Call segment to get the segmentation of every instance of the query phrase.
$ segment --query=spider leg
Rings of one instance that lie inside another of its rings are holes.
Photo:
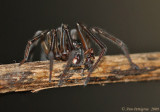
[[[55,44],[54,42],[55,46],[54,44],[54,50],[55,58],[56,60],[60,60],[61,58],[61,53],[59,45],[58,41],[59,43],[59,38],[62,34],[61,35],[62,31],[61,33],[61,28],[57,28],[56,31],[56,36],[54,37],[55,39],[54,40]]]
[[[62,56],[62,60],[66,61],[68,59],[69,51],[67,44],[69,44],[71,48],[70,41],[70,39],[67,34],[68,33],[67,28],[68,30],[67,25],[63,24],[61,26],[62,32],[61,30],[62,34],[60,40],[60,47]],[[67,41],[68,38],[68,43]]]
[[[65,32],[67,35],[68,43],[70,48],[70,52],[72,50],[75,50],[75,48],[73,44],[73,41],[71,37],[71,34],[67,25],[65,25],[64,28]],[[71,29],[71,31],[72,31],[72,30]]]
[[[23,64],[23,62],[24,64],[26,60],[27,61],[30,51],[35,42],[36,42],[40,39],[44,38],[45,36],[43,35],[45,35],[47,31],[43,31],[39,33],[38,34],[39,30],[35,35],[33,39],[28,41],[28,43],[27,43],[24,55],[24,59],[20,62],[19,66]]]
[[[103,37],[109,40],[114,43],[121,48],[124,53],[124,54],[128,60],[132,69],[139,69],[139,67],[134,63],[132,61],[129,55],[129,52],[127,48],[126,44],[119,39],[111,35],[102,29],[97,27],[95,27],[91,29],[92,32],[96,34],[98,34]]]
[[[69,55],[68,62],[67,60],[67,65],[65,67],[65,69],[64,69],[62,74],[60,74],[60,79],[58,85],[59,86],[61,86],[63,82],[63,78],[67,75],[67,73],[70,68],[72,64],[72,60],[74,59],[76,52],[76,50],[72,50]]]
[[[77,28],[77,30],[81,40],[83,47],[84,51],[87,51],[89,49],[88,46],[87,42],[86,42],[85,38],[82,33],[80,27],[80,26],[77,22],[77,26],[76,24]]]
[[[92,73],[99,62],[105,53],[107,49],[106,49],[104,44],[102,44],[104,43],[100,41],[96,36],[92,34],[90,30],[84,25],[80,23],[76,23],[81,26],[84,31],[89,35],[89,38],[93,39],[98,45],[102,50],[101,51],[99,55],[99,57],[95,63],[95,64],[90,67],[88,71],[90,72],[88,74],[86,80],[84,84],[86,86],[90,79],[90,77],[91,73]]]
[[[78,29],[73,32],[76,33],[78,32],[80,39],[81,40],[84,51],[82,55],[83,57],[84,60],[84,55],[87,55],[85,54],[89,53],[90,49],[89,48],[89,43],[87,43],[86,39],[82,32],[81,33],[81,28],[79,24],[77,22],[76,27]],[[84,76],[84,71],[85,69],[89,69],[92,65],[93,63],[91,59],[90,61],[91,56],[87,57],[87,58],[84,65],[86,66],[82,69],[82,76]],[[76,36],[74,34],[73,35],[76,39]],[[84,52],[85,52],[86,53],[84,53]],[[82,64],[83,64],[83,63],[82,62]]]
[[[64,47],[64,44],[68,43],[67,44],[69,45],[70,49],[70,53],[68,54],[65,53],[64,50],[63,50],[62,54],[67,58],[68,58],[66,67],[64,68],[66,69],[64,69],[62,74],[60,74],[60,80],[58,84],[58,86],[62,85],[63,81],[63,79],[67,74],[67,73],[72,65],[72,62],[77,52],[75,49],[75,47],[73,45],[73,40],[72,39],[68,28],[67,25],[62,24],[61,28],[62,26],[62,37],[60,41],[62,49],[64,49],[67,50],[66,45]],[[68,41],[66,42],[64,42],[65,36],[67,36]]]
[[[54,56],[53,51],[55,43],[54,40],[55,42],[56,31],[54,29],[50,32],[48,33],[50,34],[46,34],[50,37],[48,38],[51,38],[51,45],[49,50],[48,57],[50,61],[50,71],[49,78],[49,82],[51,82],[52,73],[53,69],[53,64]]]

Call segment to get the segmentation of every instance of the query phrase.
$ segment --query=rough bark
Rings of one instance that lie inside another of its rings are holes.
[[[135,63],[141,68],[138,70],[134,70],[130,69],[129,63],[125,57],[121,55],[108,56],[104,56],[103,60],[102,60],[92,74],[90,82],[87,84],[102,84],[109,83],[126,82],[147,81],[156,80],[160,80],[160,52],[155,52],[153,53],[147,53],[131,54],[131,57],[134,63]],[[59,78],[59,76],[62,72],[66,63],[66,62],[59,61],[55,61],[54,64],[53,70],[52,81],[53,82],[49,83],[49,61],[39,61],[35,62],[30,62],[26,63],[21,66],[18,66],[18,63],[12,64],[0,65],[0,93],[14,92],[23,91],[29,91],[36,92],[44,89],[55,88],[59,87],[58,84]],[[69,72],[62,86],[59,86],[61,87],[76,86],[83,86],[84,84],[85,77],[87,76],[87,69],[84,73],[84,77],[81,72],[83,67],[83,66],[80,67],[74,68],[72,67]]]

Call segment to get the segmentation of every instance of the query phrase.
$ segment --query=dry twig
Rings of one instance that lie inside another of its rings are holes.
[[[133,59],[133,62],[137,64],[140,68],[140,70],[131,70],[127,60],[124,56],[120,55],[112,56],[104,56],[103,60],[98,66],[96,70],[92,73],[91,78],[89,84],[100,84],[111,83],[122,82],[141,81],[160,80],[160,52],[155,52],[153,53],[149,53],[131,54],[131,58]],[[45,89],[52,88],[56,88],[59,80],[59,75],[63,70],[66,63],[67,62],[61,62],[55,61],[54,66],[53,72],[52,81],[50,84],[48,80],[49,74],[49,61],[39,61],[37,62],[32,62],[26,63],[23,65],[19,67],[18,64],[19,63],[13,64],[0,65],[0,93],[12,92],[25,91],[30,91],[34,92]],[[83,85],[87,72],[86,70],[84,76],[82,76],[81,71],[82,66],[78,68],[71,68],[68,77],[65,78],[65,82],[64,83],[61,87]]]

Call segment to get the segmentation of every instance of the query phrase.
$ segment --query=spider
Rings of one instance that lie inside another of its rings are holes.
[[[24,59],[21,61],[19,65],[21,65],[27,61],[30,51],[32,47],[36,42],[40,40],[43,51],[46,55],[46,56],[50,61],[50,65],[49,82],[51,82],[52,73],[53,67],[53,61],[56,60],[60,60],[67,61],[67,65],[65,67],[62,74],[60,74],[60,79],[58,85],[62,85],[64,79],[68,72],[71,66],[72,67],[84,65],[83,71],[88,69],[88,74],[85,80],[84,85],[87,85],[90,79],[90,77],[92,73],[107,50],[107,48],[100,38],[97,37],[100,36],[112,42],[121,48],[129,62],[131,69],[140,69],[137,65],[133,63],[130,57],[128,52],[127,47],[122,41],[115,37],[111,35],[102,29],[97,27],[88,28],[87,26],[79,22],[77,23],[76,24],[76,28],[74,29],[69,30],[68,25],[64,24],[62,24],[60,28],[54,29],[41,31],[37,31],[33,37],[33,39],[28,41],[25,51],[24,55]],[[95,57],[93,48],[90,47],[90,40],[91,40],[97,44],[101,49],[99,56],[96,62],[94,62]]]

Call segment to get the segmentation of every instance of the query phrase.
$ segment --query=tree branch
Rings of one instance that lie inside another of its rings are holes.
[[[133,62],[137,64],[140,68],[140,70],[131,70],[129,64],[127,60],[124,56],[120,55],[108,56],[104,56],[103,60],[100,63],[94,72],[92,73],[90,82],[87,84],[102,84],[109,83],[126,82],[141,81],[160,80],[160,52],[156,52],[152,53],[149,53],[131,54],[131,58],[133,59]],[[62,72],[66,63],[66,62],[59,61],[55,61],[54,63],[52,81],[53,82],[49,83],[49,61],[39,61],[35,62],[30,62],[26,63],[21,66],[18,66],[18,63],[12,64],[0,65],[0,93],[12,92],[25,91],[30,91],[34,92],[50,88],[56,88],[60,86],[58,86],[59,76]],[[81,70],[82,72],[83,65],[82,67],[72,68],[70,70],[62,86],[59,87],[77,86],[84,85],[84,81],[86,76],[87,76],[87,70],[83,73],[85,74],[83,77]]]

